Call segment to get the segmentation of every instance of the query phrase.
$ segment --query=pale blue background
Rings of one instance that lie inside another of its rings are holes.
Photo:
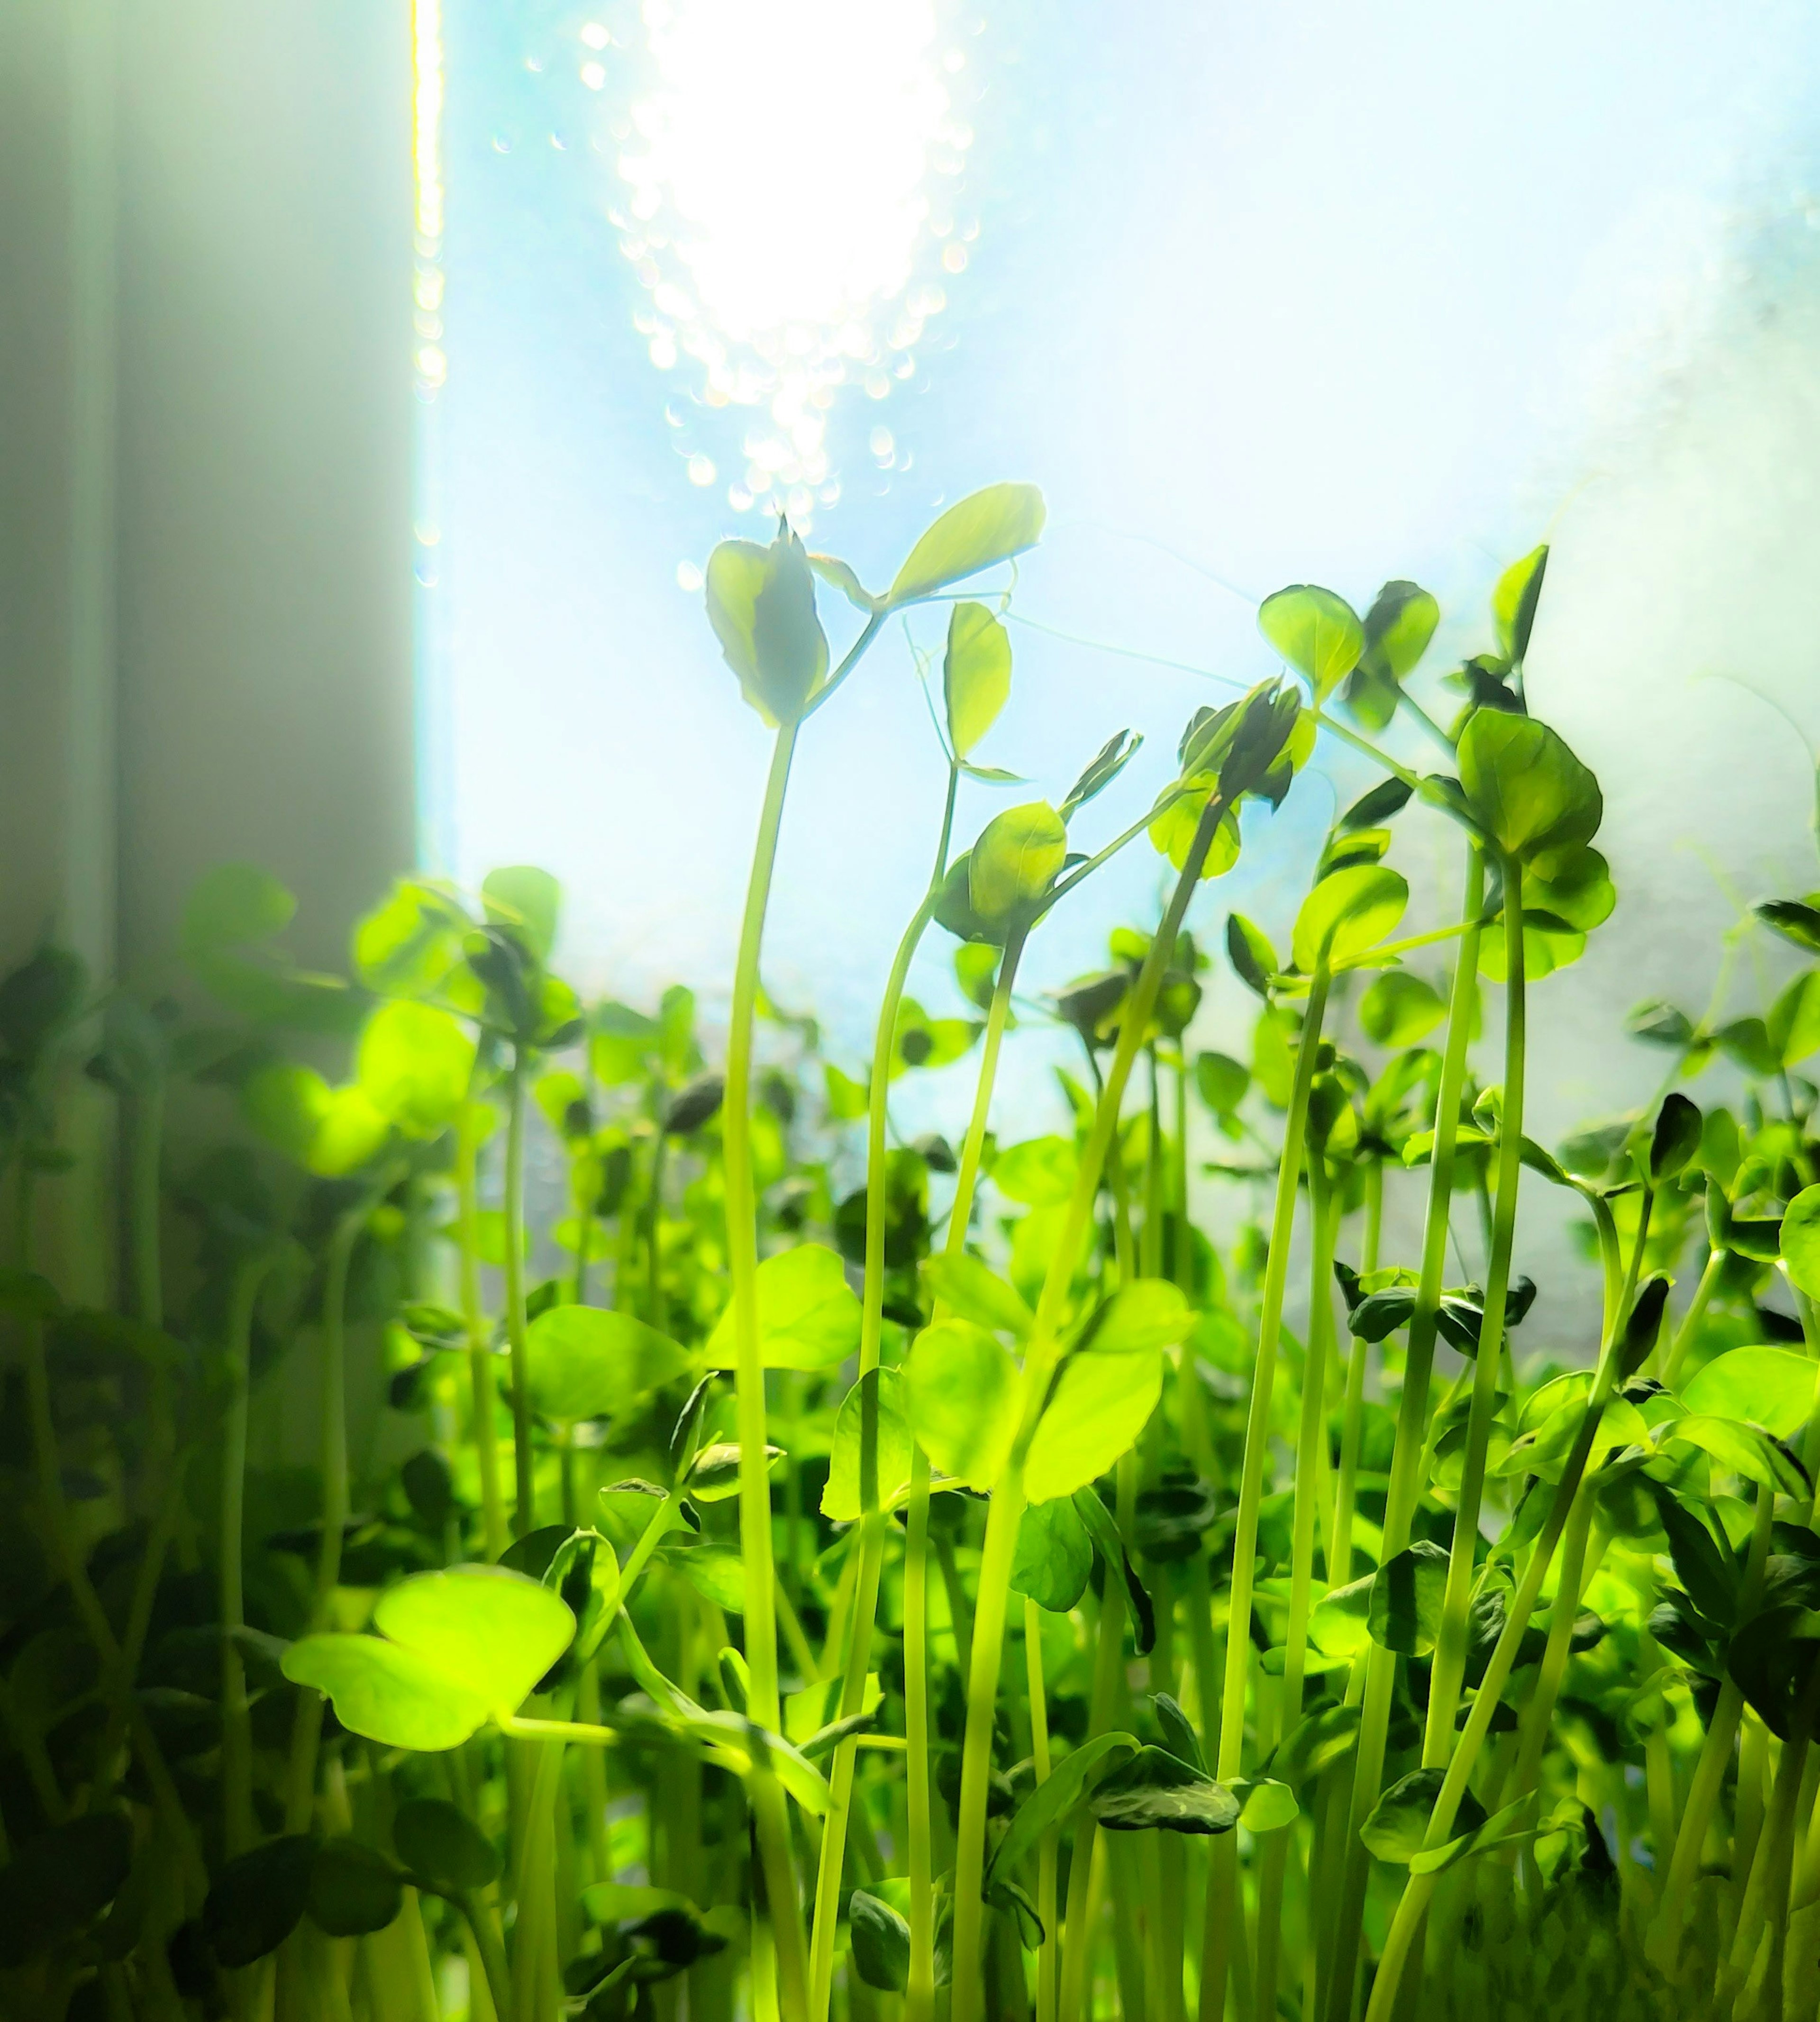
[[[1820,882],[1807,833],[1812,777],[1798,738],[1763,705],[1702,676],[1745,676],[1820,732],[1820,392],[1819,9],[1806,4],[1614,4],[1049,7],[1022,0],[958,20],[975,137],[965,186],[981,232],[907,394],[844,396],[833,433],[845,496],[813,532],[879,582],[937,505],[1001,476],[1035,477],[1050,499],[1050,535],[1022,571],[1016,609],[1046,626],[1249,682],[1270,670],[1247,600],[1291,579],[1325,581],[1364,604],[1386,576],[1417,576],[1447,612],[1434,662],[1490,644],[1483,601],[1497,566],[1547,535],[1556,551],[1531,665],[1531,695],[1604,777],[1622,910],[1582,965],[1540,1000],[1534,1097],[1541,1135],[1646,1095],[1660,1060],[1613,1041],[1611,1022],[1640,996],[1708,979],[1731,907],[1696,844],[1750,897]],[[725,533],[760,530],[688,480],[664,410],[684,383],[655,371],[631,323],[641,294],[600,214],[617,194],[609,159],[589,146],[607,98],[578,84],[579,24],[594,17],[635,43],[634,13],[456,0],[450,14],[448,387],[439,406],[439,615],[426,744],[432,846],[465,878],[504,860],[546,863],[571,889],[565,951],[578,981],[642,1001],[678,976],[722,1003],[767,745],[675,572]],[[903,644],[892,637],[807,736],[786,825],[766,972],[778,995],[815,1002],[853,1064],[892,947],[926,875],[942,774]],[[1129,818],[1163,777],[1182,720],[1219,691],[1198,676],[1019,630],[1014,700],[983,752],[1055,797],[1107,733],[1129,723],[1152,741],[1089,836]],[[1196,917],[1210,934],[1231,905],[1284,925],[1333,805],[1370,776],[1327,754]],[[1136,853],[1045,932],[1029,973],[1045,984],[1099,964],[1108,925],[1154,903],[1156,860]],[[1456,883],[1453,844],[1413,819],[1399,855],[1419,887]],[[1205,1041],[1241,1046],[1245,1006],[1223,976],[1206,1013]],[[1010,1102],[1033,1123],[1048,1099],[1039,1048],[1011,1070]],[[881,418],[914,455],[910,472],[878,476],[863,439]],[[941,999],[949,943],[932,942],[915,986]],[[961,816],[970,833],[1001,803],[976,790]]]

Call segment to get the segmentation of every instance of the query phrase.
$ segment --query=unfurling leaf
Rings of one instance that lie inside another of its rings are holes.
[[[1492,609],[1501,651],[1507,660],[1520,665],[1525,658],[1541,591],[1549,551],[1545,543],[1503,571],[1493,591]]]
[[[815,611],[814,578],[801,542],[782,523],[778,535],[768,548],[745,540],[724,541],[715,548],[706,566],[706,597],[709,619],[746,700],[769,724],[798,721],[829,670],[828,645]]]
[[[968,895],[973,913],[992,925],[1011,922],[1045,896],[1067,858],[1067,831],[1060,814],[1045,802],[1034,802],[1005,811],[990,823],[970,853]]]

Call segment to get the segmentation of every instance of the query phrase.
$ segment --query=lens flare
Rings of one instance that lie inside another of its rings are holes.
[[[611,215],[647,297],[636,319],[654,367],[688,372],[707,407],[748,411],[736,444],[724,445],[719,460],[744,472],[728,493],[737,510],[763,498],[805,509],[833,503],[828,417],[841,387],[862,385],[875,398],[914,375],[916,348],[945,305],[943,246],[956,239],[955,195],[972,134],[954,107],[951,86],[965,60],[946,46],[933,0],[644,0],[645,63],[637,93],[618,123],[616,167],[626,199]],[[705,460],[690,446],[691,478]]]

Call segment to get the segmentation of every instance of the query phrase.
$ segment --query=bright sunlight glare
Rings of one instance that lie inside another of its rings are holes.
[[[647,297],[638,323],[658,370],[687,373],[697,399],[710,409],[749,411],[742,433],[717,449],[735,470],[727,494],[735,509],[783,506],[800,524],[840,495],[828,445],[828,416],[839,389],[857,385],[877,400],[916,374],[916,348],[946,301],[940,279],[964,270],[972,225],[955,214],[955,195],[972,134],[954,111],[949,83],[965,66],[958,51],[946,49],[932,0],[645,0],[642,14],[649,62],[643,89],[621,123],[616,167],[629,195],[612,217]],[[713,482],[716,462],[691,443],[684,448],[691,482]]]

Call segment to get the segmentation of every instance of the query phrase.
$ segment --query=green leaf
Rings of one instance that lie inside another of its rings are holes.
[[[497,869],[487,876],[480,890],[487,921],[509,929],[538,962],[548,962],[555,943],[560,904],[560,885],[550,874],[534,867],[522,866]]]
[[[1151,1705],[1165,1737],[1165,1745],[1169,1753],[1202,1774],[1208,1774],[1205,1757],[1198,1737],[1179,1703],[1168,1693],[1158,1693],[1151,1696]]]
[[[1393,969],[1378,976],[1360,998],[1358,1013],[1362,1030],[1377,1045],[1399,1049],[1415,1044],[1435,1029],[1446,1016],[1446,1002],[1430,984],[1414,976]]]
[[[1195,1835],[1214,1835],[1231,1830],[1238,1820],[1242,1806],[1231,1790],[1160,1747],[1146,1746],[1102,1779],[1092,1794],[1090,1808],[1101,1827],[1111,1830],[1161,1829]]]
[[[1231,1787],[1232,1794],[1242,1804],[1238,1822],[1253,1835],[1281,1830],[1293,1823],[1301,1810],[1294,1791],[1287,1783],[1269,1778],[1236,1780]]]
[[[1259,996],[1268,998],[1273,978],[1282,967],[1273,946],[1259,929],[1242,916],[1235,914],[1228,916],[1226,934],[1228,956],[1235,973]]]
[[[1216,1116],[1224,1118],[1234,1115],[1249,1087],[1250,1071],[1240,1062],[1217,1052],[1204,1052],[1197,1056],[1194,1064],[1194,1085],[1203,1101]]]
[[[1341,966],[1350,958],[1365,954],[1391,933],[1402,918],[1408,901],[1408,885],[1399,873],[1381,865],[1359,865],[1333,873],[1315,886],[1298,911],[1292,941],[1293,958],[1299,969],[1311,975],[1318,965]]]
[[[1160,1279],[1136,1279],[1123,1287],[1096,1308],[1082,1329],[1076,1351],[1114,1355],[1146,1352],[1178,1345],[1193,1328],[1197,1316],[1177,1285]]]
[[[1114,780],[1138,752],[1144,741],[1141,735],[1123,729],[1107,741],[1074,783],[1061,804],[1060,812],[1064,823],[1071,819],[1074,812],[1100,794]]]
[[[1722,1549],[1704,1521],[1683,1505],[1669,1485],[1643,1476],[1642,1487],[1654,1502],[1660,1523],[1669,1541],[1671,1560],[1677,1578],[1696,1608],[1712,1623],[1722,1629],[1730,1627],[1735,1612],[1738,1574],[1728,1552]]]
[[[294,1683],[314,1688],[331,1699],[341,1725],[381,1745],[421,1752],[439,1752],[459,1746],[484,1725],[491,1710],[484,1698],[464,1687],[430,1661],[376,1637],[331,1633],[307,1636],[290,1644],[282,1659],[284,1675]]]
[[[80,1816],[12,1843],[12,1858],[0,1871],[0,1969],[23,1967],[75,1936],[101,1913],[126,1885],[133,1863],[133,1837],[131,1823],[123,1812],[108,1810]],[[34,2003],[13,2010],[21,2016],[41,2012]],[[21,2002],[31,2002],[26,1990],[17,1987],[14,1995]]]
[[[910,1933],[907,1921],[887,1903],[857,1888],[851,1896],[848,1915],[854,1971],[865,1984],[881,1991],[901,1993],[906,1988],[910,1954]]]
[[[1188,790],[1174,794],[1148,823],[1147,834],[1153,845],[1179,873],[1185,869],[1215,785],[1212,774],[1202,774]],[[1238,860],[1242,842],[1236,813],[1230,806],[1221,817],[1202,864],[1200,876],[1203,881],[1224,874]]]
[[[1767,1035],[1771,1049],[1782,1068],[1795,1067],[1820,1048],[1820,969],[1814,969],[1794,979],[1778,995],[1766,1020]]]
[[[191,888],[185,902],[181,931],[182,951],[190,958],[223,952],[268,940],[283,932],[295,915],[296,901],[293,895],[272,875],[253,864],[232,863],[219,865],[204,873]]]
[[[708,1503],[730,1499],[739,1492],[741,1448],[737,1442],[715,1442],[701,1449],[690,1468],[685,1483],[688,1495],[696,1502]],[[765,1449],[768,1473],[774,1471],[778,1462],[786,1458],[783,1449],[768,1444]]]
[[[1800,1431],[1815,1411],[1818,1365],[1807,1356],[1766,1344],[1742,1347],[1723,1352],[1705,1365],[1681,1389],[1682,1400],[1691,1414],[1753,1422],[1784,1440]]]
[[[1492,610],[1501,653],[1506,660],[1519,665],[1526,656],[1534,616],[1541,594],[1549,550],[1545,543],[1505,571],[1493,589]]]
[[[706,600],[709,618],[728,663],[739,678],[744,698],[768,724],[798,721],[829,671],[829,649],[815,608],[814,578],[802,542],[782,523],[768,548],[744,540],[723,541],[712,551],[706,573]]]
[[[567,1648],[576,1628],[573,1614],[557,1596],[537,1582],[497,1567],[469,1565],[412,1577],[381,1594],[373,1617],[378,1630],[403,1648],[422,1657],[498,1713],[512,1713]]]
[[[1381,1566],[1372,1579],[1368,1614],[1370,1639],[1384,1648],[1408,1656],[1426,1656],[1434,1649],[1439,1631],[1449,1557],[1445,1549],[1424,1540],[1418,1540]]]
[[[1304,1789],[1329,1768],[1344,1759],[1355,1748],[1362,1716],[1359,1706],[1329,1704],[1301,1718],[1271,1758],[1268,1765],[1296,1788]],[[1368,1579],[1358,1585],[1369,1588]],[[1366,1647],[1362,1639],[1356,1648]]]
[[[458,1807],[444,1800],[419,1798],[400,1805],[394,1817],[392,1838],[399,1855],[413,1872],[439,1889],[459,1892],[488,1887],[501,1874],[503,1864],[495,1848]]]
[[[1458,746],[1461,781],[1469,808],[1488,834],[1506,853],[1522,859],[1592,839],[1603,817],[1603,800],[1596,780],[1554,731],[1536,720],[1483,708],[1471,716]]]
[[[1654,1436],[1659,1444],[1692,1445],[1711,1454],[1723,1467],[1779,1494],[1807,1499],[1811,1496],[1811,1484],[1801,1464],[1781,1440],[1763,1429],[1732,1419],[1710,1415],[1691,1415],[1658,1426]]]
[[[1753,908],[1757,917],[1790,942],[1809,953],[1820,954],[1820,892],[1804,901],[1791,900],[1762,902]]]
[[[1316,1602],[1309,1616],[1309,1639],[1324,1655],[1350,1659],[1365,1649],[1373,1640],[1371,1622],[1373,1593],[1376,1575],[1368,1574],[1348,1584],[1330,1590]]]
[[[1110,1510],[1093,1487],[1084,1485],[1074,1491],[1070,1499],[1074,1509],[1104,1562],[1109,1578],[1118,1578],[1122,1583],[1133,1627],[1134,1643],[1139,1656],[1147,1655],[1154,1645],[1156,1622],[1154,1604],[1137,1573]]]
[[[1037,1849],[1042,1836],[1074,1811],[1114,1759],[1136,1756],[1141,1744],[1129,1732],[1115,1732],[1095,1736],[1060,1759],[1050,1774],[1020,1805],[986,1868],[988,1884],[998,1874],[1015,1874]]]
[[[392,996],[416,997],[428,995],[441,985],[461,958],[463,940],[474,924],[452,894],[431,880],[407,878],[398,880],[384,902],[356,923],[351,947],[356,973],[367,987]]]
[[[1665,1098],[1654,1129],[1649,1159],[1650,1179],[1658,1184],[1677,1177],[1698,1152],[1702,1137],[1703,1121],[1699,1108],[1679,1091],[1671,1091]]]
[[[838,591],[853,607],[869,615],[884,608],[884,600],[866,591],[854,569],[843,560],[826,554],[811,552],[807,558],[813,574]]]
[[[204,1903],[201,1918],[203,1933],[216,1962],[230,1969],[247,1965],[275,1951],[300,1922],[307,1903],[315,1854],[315,1843],[308,1835],[294,1834],[275,1838],[228,1862],[216,1875]]]
[[[1005,626],[986,605],[975,601],[954,604],[950,615],[943,670],[944,702],[951,747],[957,759],[966,759],[995,722],[1010,694],[1012,649]]]
[[[917,1338],[904,1367],[903,1403],[911,1430],[934,1467],[972,1487],[989,1489],[1005,1466],[1016,1429],[1019,1381],[1016,1364],[993,1335],[965,1319],[949,1319],[925,1328]]]
[[[1034,802],[1004,811],[989,823],[969,854],[968,896],[972,911],[987,923],[1012,922],[1044,896],[1062,868],[1067,856],[1067,830],[1058,812],[1045,802]]]
[[[887,600],[894,608],[917,600],[1025,551],[1037,544],[1045,526],[1046,510],[1041,491],[1030,484],[1008,482],[992,485],[970,495],[943,513],[919,538],[893,581]]]
[[[1162,1356],[1154,1351],[1121,1355],[1076,1354],[1064,1363],[1036,1429],[1025,1462],[1025,1487],[1029,1500],[1038,1502],[1072,1493],[1105,1473],[1135,1443],[1157,1404],[1162,1385]]]
[[[1746,1700],[1773,1733],[1785,1742],[1800,1735],[1810,1742],[1820,1739],[1811,1719],[1802,1721],[1801,1709],[1810,1699],[1815,1668],[1820,1659],[1820,1616],[1798,1604],[1767,1609],[1745,1624],[1731,1640],[1727,1654],[1727,1670]]]
[[[756,1274],[760,1359],[766,1367],[816,1371],[836,1366],[858,1348],[861,1320],[860,1303],[847,1283],[844,1264],[837,1252],[822,1245],[804,1244],[764,1260]],[[717,1322],[703,1352],[707,1367],[726,1369],[736,1367],[733,1311],[731,1302]]]
[[[1000,1152],[990,1173],[998,1192],[1005,1199],[1027,1206],[1051,1206],[1065,1203],[1074,1191],[1078,1170],[1078,1153],[1073,1139],[1049,1135],[1011,1146]]]
[[[1359,662],[1366,640],[1360,619],[1345,600],[1333,592],[1315,586],[1293,585],[1268,597],[1259,608],[1259,630],[1285,661],[1309,682],[1317,704],[1322,703]]]
[[[240,1089],[240,1108],[249,1124],[266,1141],[319,1177],[341,1177],[367,1165],[385,1147],[392,1126],[358,1083],[334,1089],[313,1069],[294,1063],[275,1062],[253,1071]]]
[[[912,1441],[903,1403],[903,1378],[898,1371],[874,1370],[858,1381],[843,1400],[836,1419],[829,1473],[820,1502],[821,1513],[837,1522],[856,1521],[867,1509],[862,1481],[862,1433],[865,1394],[870,1388],[877,1392],[876,1481],[872,1506],[888,1510],[895,1509],[908,1491],[911,1473]]]
[[[1474,1854],[1523,1844],[1535,1837],[1535,1821],[1541,1793],[1532,1790],[1492,1816],[1436,1848],[1413,1853],[1408,1862],[1412,1876],[1439,1873]]]
[[[1362,621],[1365,659],[1380,666],[1400,685],[1420,662],[1440,620],[1439,606],[1432,594],[1412,582],[1401,579],[1383,585]]]
[[[726,1613],[744,1616],[747,1603],[743,1562],[737,1549],[706,1544],[676,1549],[664,1554],[670,1564],[679,1568],[696,1591]]]
[[[642,1397],[682,1376],[691,1366],[690,1356],[677,1343],[627,1312],[566,1303],[546,1308],[531,1323],[525,1343],[530,1396],[539,1414],[565,1425],[596,1417],[624,1417]]]
[[[1021,1341],[1034,1325],[1034,1316],[1016,1290],[976,1257],[964,1253],[935,1254],[921,1267],[925,1283],[932,1299],[949,1307],[955,1316],[990,1331],[1008,1331]]]
[[[1795,1195],[1783,1214],[1781,1232],[1781,1254],[1790,1279],[1810,1298],[1820,1299],[1820,1184],[1806,1188]]]
[[[1379,1860],[1406,1866],[1421,1852],[1433,1809],[1446,1775],[1444,1768],[1420,1768],[1402,1777],[1382,1794],[1359,1835],[1371,1853]],[[1463,1794],[1454,1822],[1470,1833],[1486,1821],[1483,1808],[1469,1791]]]
[[[319,1929],[331,1937],[353,1937],[377,1932],[390,1925],[403,1907],[403,1878],[383,1854],[350,1836],[332,1837],[317,1849],[309,1876],[305,1908]]]
[[[1035,1600],[1040,1607],[1063,1615],[1077,1605],[1085,1592],[1092,1564],[1092,1544],[1070,1498],[1060,1498],[1025,1507],[1020,1522],[1010,1582],[1012,1590]]]
[[[361,1089],[375,1111],[413,1137],[434,1137],[451,1122],[467,1098],[476,1051],[475,1041],[450,1013],[430,1006],[400,999],[382,1005],[370,1018],[361,1036],[356,1058],[356,1072]]]

